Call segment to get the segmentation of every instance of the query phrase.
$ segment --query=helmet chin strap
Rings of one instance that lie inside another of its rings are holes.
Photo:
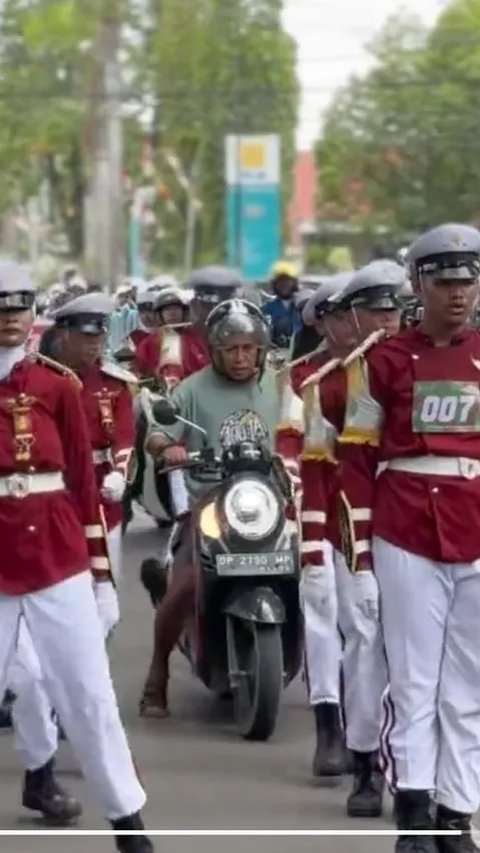
[[[340,344],[340,343],[334,332],[332,331],[331,326],[326,317],[324,317],[324,328],[329,330],[328,331],[328,337],[336,344]]]
[[[357,307],[353,306],[351,308],[352,315],[354,319],[356,329],[359,339],[361,339],[362,335],[357,313],[356,308]]]

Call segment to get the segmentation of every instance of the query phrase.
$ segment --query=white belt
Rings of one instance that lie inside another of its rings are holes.
[[[0,498],[5,497],[23,498],[33,494],[41,494],[65,490],[65,482],[62,472],[52,472],[50,473],[37,473],[33,474],[21,473],[15,473],[7,477],[0,477]]]
[[[95,465],[100,465],[106,463],[111,463],[111,452],[110,448],[105,448],[107,449],[95,450],[92,451],[92,460]]]
[[[467,479],[473,479],[480,476],[480,460],[464,457],[448,457],[432,455],[407,458],[398,458],[386,461],[386,469],[416,474],[425,475],[460,477]]]

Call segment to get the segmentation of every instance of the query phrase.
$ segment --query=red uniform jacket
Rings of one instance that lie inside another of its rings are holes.
[[[88,428],[76,379],[60,366],[46,366],[40,357],[32,356],[16,365],[7,379],[0,381],[0,479],[17,474],[32,476],[57,472],[63,473],[66,489],[47,493],[0,497],[0,591],[8,595],[21,595],[44,589],[88,569],[89,565],[96,571],[108,570],[103,533],[101,527]]]
[[[130,377],[129,373],[116,365],[107,363],[96,365],[81,376],[82,384],[82,398],[90,432],[90,437],[97,482],[99,490],[106,475],[113,470],[118,470],[125,476],[134,449],[135,431],[132,407],[132,395],[127,381]],[[121,523],[123,515],[122,503],[107,502],[102,499],[108,530],[112,529]]]
[[[139,345],[148,337],[150,333],[142,329],[134,329],[129,336],[129,338],[135,349],[138,350]]]
[[[337,439],[343,430],[345,414],[347,389],[345,372],[341,366],[337,366],[326,353],[322,358],[323,366],[331,362],[332,369],[309,390],[317,396],[318,405],[317,412],[312,414],[312,437],[307,427],[304,450],[302,456],[300,473],[302,482],[302,565],[323,565],[322,541],[326,538],[339,550],[341,546],[337,518],[337,496],[341,486],[341,473],[337,458]],[[305,391],[304,399],[308,422],[308,411],[310,404],[307,399],[309,392]],[[318,431],[315,430],[315,416],[318,420]]]
[[[474,473],[470,480],[468,460],[480,460],[480,332],[470,330],[446,347],[435,347],[420,328],[410,328],[371,349],[362,361],[361,368],[349,372],[349,400],[345,430],[340,442],[344,471],[344,488],[354,512],[356,552],[368,559],[372,533],[408,551],[441,562],[470,562],[480,557],[480,477]],[[463,458],[465,475],[452,476],[412,473],[387,469],[378,475],[378,464],[393,459],[404,461],[426,456],[430,466],[443,457]]]
[[[138,346],[135,362],[136,370],[140,376],[154,376],[164,378],[168,385],[173,385],[202,369],[210,363],[210,357],[205,339],[194,327],[188,327],[178,331],[172,328],[161,328],[149,334]]]

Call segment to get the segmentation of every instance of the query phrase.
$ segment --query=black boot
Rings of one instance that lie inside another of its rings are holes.
[[[144,835],[130,836],[117,835],[115,838],[117,850],[121,853],[155,853],[152,842]],[[144,830],[144,825],[140,813],[136,813],[111,822],[112,827],[116,831],[139,830]]]
[[[341,723],[340,709],[339,705],[331,703],[320,703],[314,706],[314,710],[316,725],[316,745],[313,763],[313,776],[318,777],[339,777],[345,772],[345,748]]]
[[[22,799],[23,806],[28,809],[41,812],[46,822],[53,825],[62,826],[71,825],[82,813],[81,804],[58,784],[54,774],[55,759],[51,759],[46,765],[34,771],[26,771]]]
[[[11,691],[7,689],[0,704],[0,729],[11,728],[13,727],[12,712],[12,707],[16,697]]]
[[[354,772],[353,789],[347,800],[347,815],[354,817],[378,817],[382,814],[383,800],[384,778],[378,764],[378,752],[365,753],[359,752],[353,752]]]
[[[436,828],[440,830],[459,830],[463,833],[459,836],[437,836],[437,846],[440,853],[476,853],[479,848],[475,845],[471,835],[471,815],[456,812],[440,805],[437,812]]]
[[[431,803],[428,791],[412,790],[399,792],[395,795],[394,808],[398,830],[411,830],[412,834],[401,836],[397,839],[395,849],[396,853],[439,853],[433,836],[423,836],[415,835],[415,830],[426,830],[433,829],[433,821],[431,815]]]

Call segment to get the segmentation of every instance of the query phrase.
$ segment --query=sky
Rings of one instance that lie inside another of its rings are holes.
[[[322,113],[330,103],[336,90],[346,82],[350,74],[369,70],[370,58],[363,48],[377,33],[390,15],[403,8],[418,15],[428,24],[433,24],[438,15],[447,4],[447,0],[285,0],[284,21],[286,28],[298,43],[298,73],[302,89],[302,96],[297,133],[297,147],[301,150],[308,149],[319,135]]]

